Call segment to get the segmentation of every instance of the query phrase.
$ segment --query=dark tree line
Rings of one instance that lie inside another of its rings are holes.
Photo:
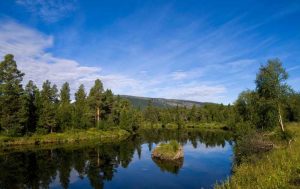
[[[56,85],[47,80],[43,84],[41,90],[35,85],[33,81],[29,81],[23,88],[22,83],[24,75],[18,68],[13,55],[8,54],[0,64],[0,128],[2,132],[8,135],[19,136],[36,132],[41,133],[63,132],[70,129],[86,129],[92,127],[103,129],[107,127],[119,126],[124,129],[131,131],[137,129],[137,116],[136,112],[127,101],[118,97],[114,96],[111,90],[104,90],[102,82],[97,79],[87,95],[84,85],[80,85],[75,95],[75,102],[71,102],[69,82],[64,83],[59,91]]]
[[[164,126],[169,123],[175,123],[179,128],[187,125],[191,125],[199,123],[210,123],[214,122],[221,123],[225,123],[230,117],[233,108],[231,105],[215,104],[211,103],[200,107],[193,106],[190,108],[177,106],[172,108],[164,108],[154,107],[150,101],[146,108],[143,112],[143,120],[152,124],[156,124],[160,123]]]

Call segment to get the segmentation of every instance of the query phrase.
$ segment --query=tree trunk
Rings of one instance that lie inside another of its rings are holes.
[[[100,110],[98,106],[97,108],[97,123],[99,123],[100,117]]]
[[[278,106],[279,120],[279,121],[281,128],[282,132],[284,132],[285,131],[282,119],[281,113],[280,106]]]

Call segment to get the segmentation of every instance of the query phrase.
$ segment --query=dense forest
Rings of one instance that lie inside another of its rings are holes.
[[[282,64],[279,59],[269,60],[266,65],[262,65],[257,74],[255,82],[256,86],[255,90],[248,90],[241,93],[236,101],[233,105],[213,104],[208,103],[202,106],[194,106],[190,108],[177,106],[173,107],[160,108],[153,105],[152,101],[148,101],[148,106],[144,109],[134,108],[129,101],[119,96],[114,95],[110,89],[105,90],[100,79],[97,79],[88,94],[82,83],[74,95],[74,100],[71,99],[70,86],[67,82],[63,84],[59,90],[56,85],[47,80],[43,84],[40,90],[33,81],[29,81],[25,86],[22,82],[24,75],[18,68],[13,55],[8,54],[0,64],[0,127],[2,134],[12,136],[18,136],[29,135],[33,133],[45,134],[55,132],[63,132],[69,130],[78,129],[97,128],[103,130],[114,128],[120,128],[130,132],[134,132],[146,125],[159,125],[163,128],[172,125],[176,128],[193,127],[203,123],[223,123],[227,128],[237,132],[242,132],[254,129],[272,129],[277,126],[283,131],[285,131],[284,122],[300,121],[300,94],[294,91],[288,86],[286,82],[288,74],[282,66]]]

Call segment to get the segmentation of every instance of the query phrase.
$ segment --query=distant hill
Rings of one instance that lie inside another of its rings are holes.
[[[162,98],[155,98],[143,97],[124,95],[120,95],[121,97],[126,99],[130,101],[133,105],[134,107],[143,109],[146,107],[147,107],[149,101],[152,101],[153,105],[153,106],[158,107],[164,108],[171,107],[176,107],[177,105],[181,107],[185,107],[183,106],[190,108],[194,105],[198,107],[202,106],[206,104],[210,104],[211,103],[203,102],[199,102],[187,100],[168,99]]]

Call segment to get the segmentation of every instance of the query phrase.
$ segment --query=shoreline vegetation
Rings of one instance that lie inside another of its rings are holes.
[[[93,141],[101,143],[106,143],[119,141],[127,139],[131,135],[136,133],[131,133],[123,129],[116,128],[108,130],[102,130],[95,128],[91,128],[83,131],[82,129],[69,130],[65,132],[57,133],[41,134],[37,134],[21,136],[14,136],[0,135],[0,150],[8,148],[14,146],[39,146],[51,144],[67,144]],[[202,130],[207,130],[205,131],[214,130],[226,130],[227,127],[224,126],[224,124],[216,123],[207,123],[203,124],[189,124],[182,127],[181,130],[189,129]],[[177,130],[178,128],[176,124],[168,124],[164,127],[160,124],[155,124],[153,125],[145,123],[146,124],[142,124],[139,130],[151,130],[156,129]]]
[[[294,133],[294,139],[291,141],[283,141],[278,137],[276,132],[272,132],[268,131],[263,133],[265,140],[274,144],[274,148],[270,150],[261,152],[258,151],[255,153],[244,155],[242,160],[234,166],[233,171],[233,175],[222,183],[215,184],[215,189],[237,189],[235,188],[252,189],[254,186],[259,189],[266,188],[288,188],[295,189],[300,187],[300,123],[290,123],[286,125],[290,131]],[[254,148],[254,146],[248,146],[248,148]]]
[[[58,144],[64,144],[77,143],[85,141],[95,141],[103,143],[119,141],[124,140],[131,134],[125,130],[120,129],[116,129],[104,131],[98,129],[92,128],[87,130],[79,130],[69,131],[61,133],[39,134],[34,134],[31,136],[13,137],[0,135],[0,149],[3,148],[13,146],[37,145]]]

